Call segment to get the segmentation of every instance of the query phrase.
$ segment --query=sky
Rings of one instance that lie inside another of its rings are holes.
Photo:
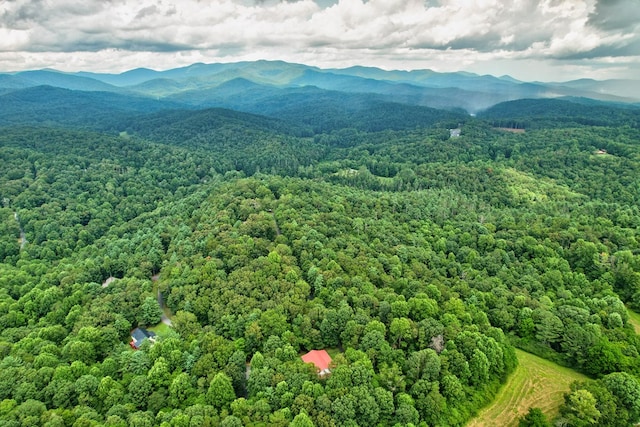
[[[0,72],[47,68],[70,71],[120,72],[140,67],[162,70],[197,63],[232,62],[257,59],[281,60],[328,68],[338,68],[356,65],[374,66],[386,69],[430,69],[441,72],[464,71],[500,76],[507,75],[526,81],[563,81],[581,78],[640,78],[640,0],[288,0],[0,0]]]

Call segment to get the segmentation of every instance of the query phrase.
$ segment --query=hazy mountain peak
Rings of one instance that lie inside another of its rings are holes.
[[[48,69],[28,71],[0,76],[0,89],[13,89],[31,86],[48,85],[77,90],[121,92],[127,90],[155,98],[170,96],[193,105],[207,104],[207,96],[217,96],[222,92],[229,93],[256,89],[256,85],[270,86],[269,93],[275,88],[314,86],[326,90],[352,93],[375,94],[391,102],[440,108],[461,108],[471,112],[482,110],[500,102],[524,98],[579,97],[618,102],[632,102],[640,100],[640,82],[628,80],[605,80],[582,79],[561,83],[523,82],[508,76],[480,75],[464,71],[447,73],[442,73],[431,70],[385,70],[380,68],[358,65],[340,69],[327,69],[275,60],[261,60],[230,63],[195,63],[187,66],[161,71],[144,68],[137,68],[118,74],[106,74],[82,72],[66,73]]]

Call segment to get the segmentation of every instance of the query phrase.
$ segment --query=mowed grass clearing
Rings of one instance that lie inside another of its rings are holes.
[[[528,412],[530,407],[538,407],[543,411],[549,420],[556,416],[560,407],[564,400],[564,395],[569,389],[571,383],[578,380],[582,381],[589,378],[571,369],[563,367],[547,360],[517,349],[518,366],[508,379],[506,384],[501,388],[495,400],[468,423],[467,427],[517,426],[519,418]]]
[[[170,335],[173,333],[173,329],[165,324],[161,322],[160,323],[154,326],[146,328],[149,330],[153,332],[157,335],[161,337]]]
[[[636,333],[636,334],[640,334],[640,314],[637,313],[629,309],[627,309],[627,311],[629,315],[629,321],[632,325],[633,326]]]

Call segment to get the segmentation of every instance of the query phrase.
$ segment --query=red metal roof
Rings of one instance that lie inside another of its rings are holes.
[[[319,371],[323,371],[328,368],[332,360],[328,353],[324,350],[313,350],[302,356],[301,355],[301,359],[306,363],[313,363],[317,367]]]

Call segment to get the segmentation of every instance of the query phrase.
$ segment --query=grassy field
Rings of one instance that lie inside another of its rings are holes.
[[[173,329],[170,327],[161,322],[157,325],[152,327],[148,327],[147,329],[157,334],[157,335],[163,337],[161,336],[171,335]]]
[[[636,334],[640,334],[640,314],[637,313],[628,309],[627,309],[629,316],[629,321],[633,326],[636,333]]]
[[[557,415],[559,407],[563,402],[564,393],[568,391],[571,383],[577,380],[586,380],[587,377],[577,372],[520,350],[516,350],[519,365],[501,389],[492,404],[481,411],[477,417],[471,420],[467,427],[502,426],[517,426],[519,417],[525,414],[530,407],[539,407],[550,420]]]

